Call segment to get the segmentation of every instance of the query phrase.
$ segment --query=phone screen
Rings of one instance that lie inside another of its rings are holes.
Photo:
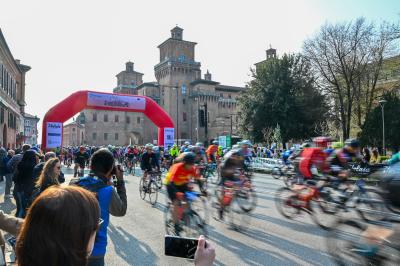
[[[185,238],[174,236],[165,236],[165,255],[167,256],[182,257],[180,258],[194,259],[194,257],[197,247],[198,243],[198,239],[189,238]]]

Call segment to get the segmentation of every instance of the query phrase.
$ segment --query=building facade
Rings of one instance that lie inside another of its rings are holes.
[[[85,138],[86,140],[85,126],[79,123],[79,121],[75,121],[73,122],[68,124],[63,127],[63,147],[73,146],[77,146],[86,144]]]
[[[158,46],[160,55],[159,62],[154,67],[156,81],[150,82],[143,82],[143,74],[134,70],[133,62],[127,62],[125,69],[117,75],[117,86],[112,92],[117,93],[143,95],[152,98],[170,115],[175,125],[175,141],[181,143],[185,141],[198,142],[207,142],[221,135],[236,135],[237,129],[237,97],[246,89],[242,87],[228,86],[212,80],[212,76],[208,70],[202,78],[201,63],[196,61],[195,54],[195,42],[183,40],[183,29],[176,27],[171,30],[171,36]],[[119,145],[151,143],[156,143],[157,137],[157,129],[147,117],[140,113],[118,112],[91,110],[85,110],[84,115],[86,119],[85,123],[88,145]]]
[[[27,113],[23,113],[24,121],[24,143],[29,144],[33,146],[38,144],[38,131],[37,126],[40,119],[36,116],[31,115]]]
[[[25,101],[25,74],[31,69],[29,66],[21,64],[19,60],[14,59],[0,28],[0,145],[6,148],[15,148],[20,146],[24,140],[24,109],[26,104]]]

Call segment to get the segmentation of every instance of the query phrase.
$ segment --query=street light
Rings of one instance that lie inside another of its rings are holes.
[[[379,101],[380,107],[381,105],[382,119],[382,130],[383,136],[382,134],[383,148],[383,155],[386,155],[385,140],[385,130],[384,113],[384,105],[388,102],[384,99],[382,99]]]
[[[179,92],[178,85],[175,86],[177,87],[173,87],[173,90],[176,90],[176,129],[177,137],[176,142],[177,140],[177,145],[179,145],[179,112],[178,114],[179,106],[179,99],[178,101]]]

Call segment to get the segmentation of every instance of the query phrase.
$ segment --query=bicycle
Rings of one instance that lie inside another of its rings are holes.
[[[334,225],[332,230],[327,235],[326,241],[328,253],[330,254],[337,265],[400,265],[400,253],[398,243],[383,240],[380,244],[376,243],[372,243],[366,239],[363,235],[367,228],[368,224],[353,220],[347,220],[339,219]],[[377,224],[384,227],[388,225],[384,223]]]
[[[157,202],[158,196],[158,190],[159,190],[154,172],[149,172],[147,176],[147,180],[145,180],[144,175],[141,179],[139,184],[139,188],[140,196],[142,200],[145,200],[147,194],[149,195],[149,199],[150,203],[154,206]]]
[[[168,200],[164,218],[165,222],[166,234],[171,235],[178,235],[188,237],[197,237],[200,235],[207,235],[206,225],[207,217],[207,210],[205,201],[201,198],[199,193],[194,191],[190,191],[183,193],[178,191],[176,194],[178,202],[178,224],[183,230],[177,233],[175,229],[175,224],[172,217],[172,203]],[[204,211],[204,217],[201,217],[200,211]],[[197,208],[196,206],[196,202],[200,202]]]
[[[299,215],[303,211],[309,214],[314,222],[320,227],[325,230],[327,230],[331,227],[333,215],[337,212],[336,204],[333,204],[329,202],[325,202],[321,196],[320,190],[317,187],[317,182],[313,180],[308,180],[305,185],[294,184],[292,188],[284,187],[278,189],[275,195],[275,201],[276,207],[279,213],[288,219],[292,219]]]

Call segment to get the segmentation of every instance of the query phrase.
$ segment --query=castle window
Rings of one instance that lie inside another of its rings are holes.
[[[137,117],[137,124],[140,124],[140,117]]]
[[[108,122],[108,114],[104,114],[104,122]]]
[[[119,116],[117,115],[115,115],[115,122],[119,122]]]
[[[96,132],[93,132],[92,135],[92,139],[95,140],[96,140],[97,136]]]
[[[184,112],[182,114],[183,116],[183,120],[184,122],[187,121],[187,117],[186,112]]]
[[[108,138],[108,133],[104,133],[104,140],[107,140]]]
[[[119,136],[118,137],[118,133],[115,133],[115,140],[118,140]]]
[[[130,117],[128,116],[126,116],[126,123],[129,124],[130,122]]]
[[[93,113],[93,122],[96,122],[97,120],[97,113]]]

